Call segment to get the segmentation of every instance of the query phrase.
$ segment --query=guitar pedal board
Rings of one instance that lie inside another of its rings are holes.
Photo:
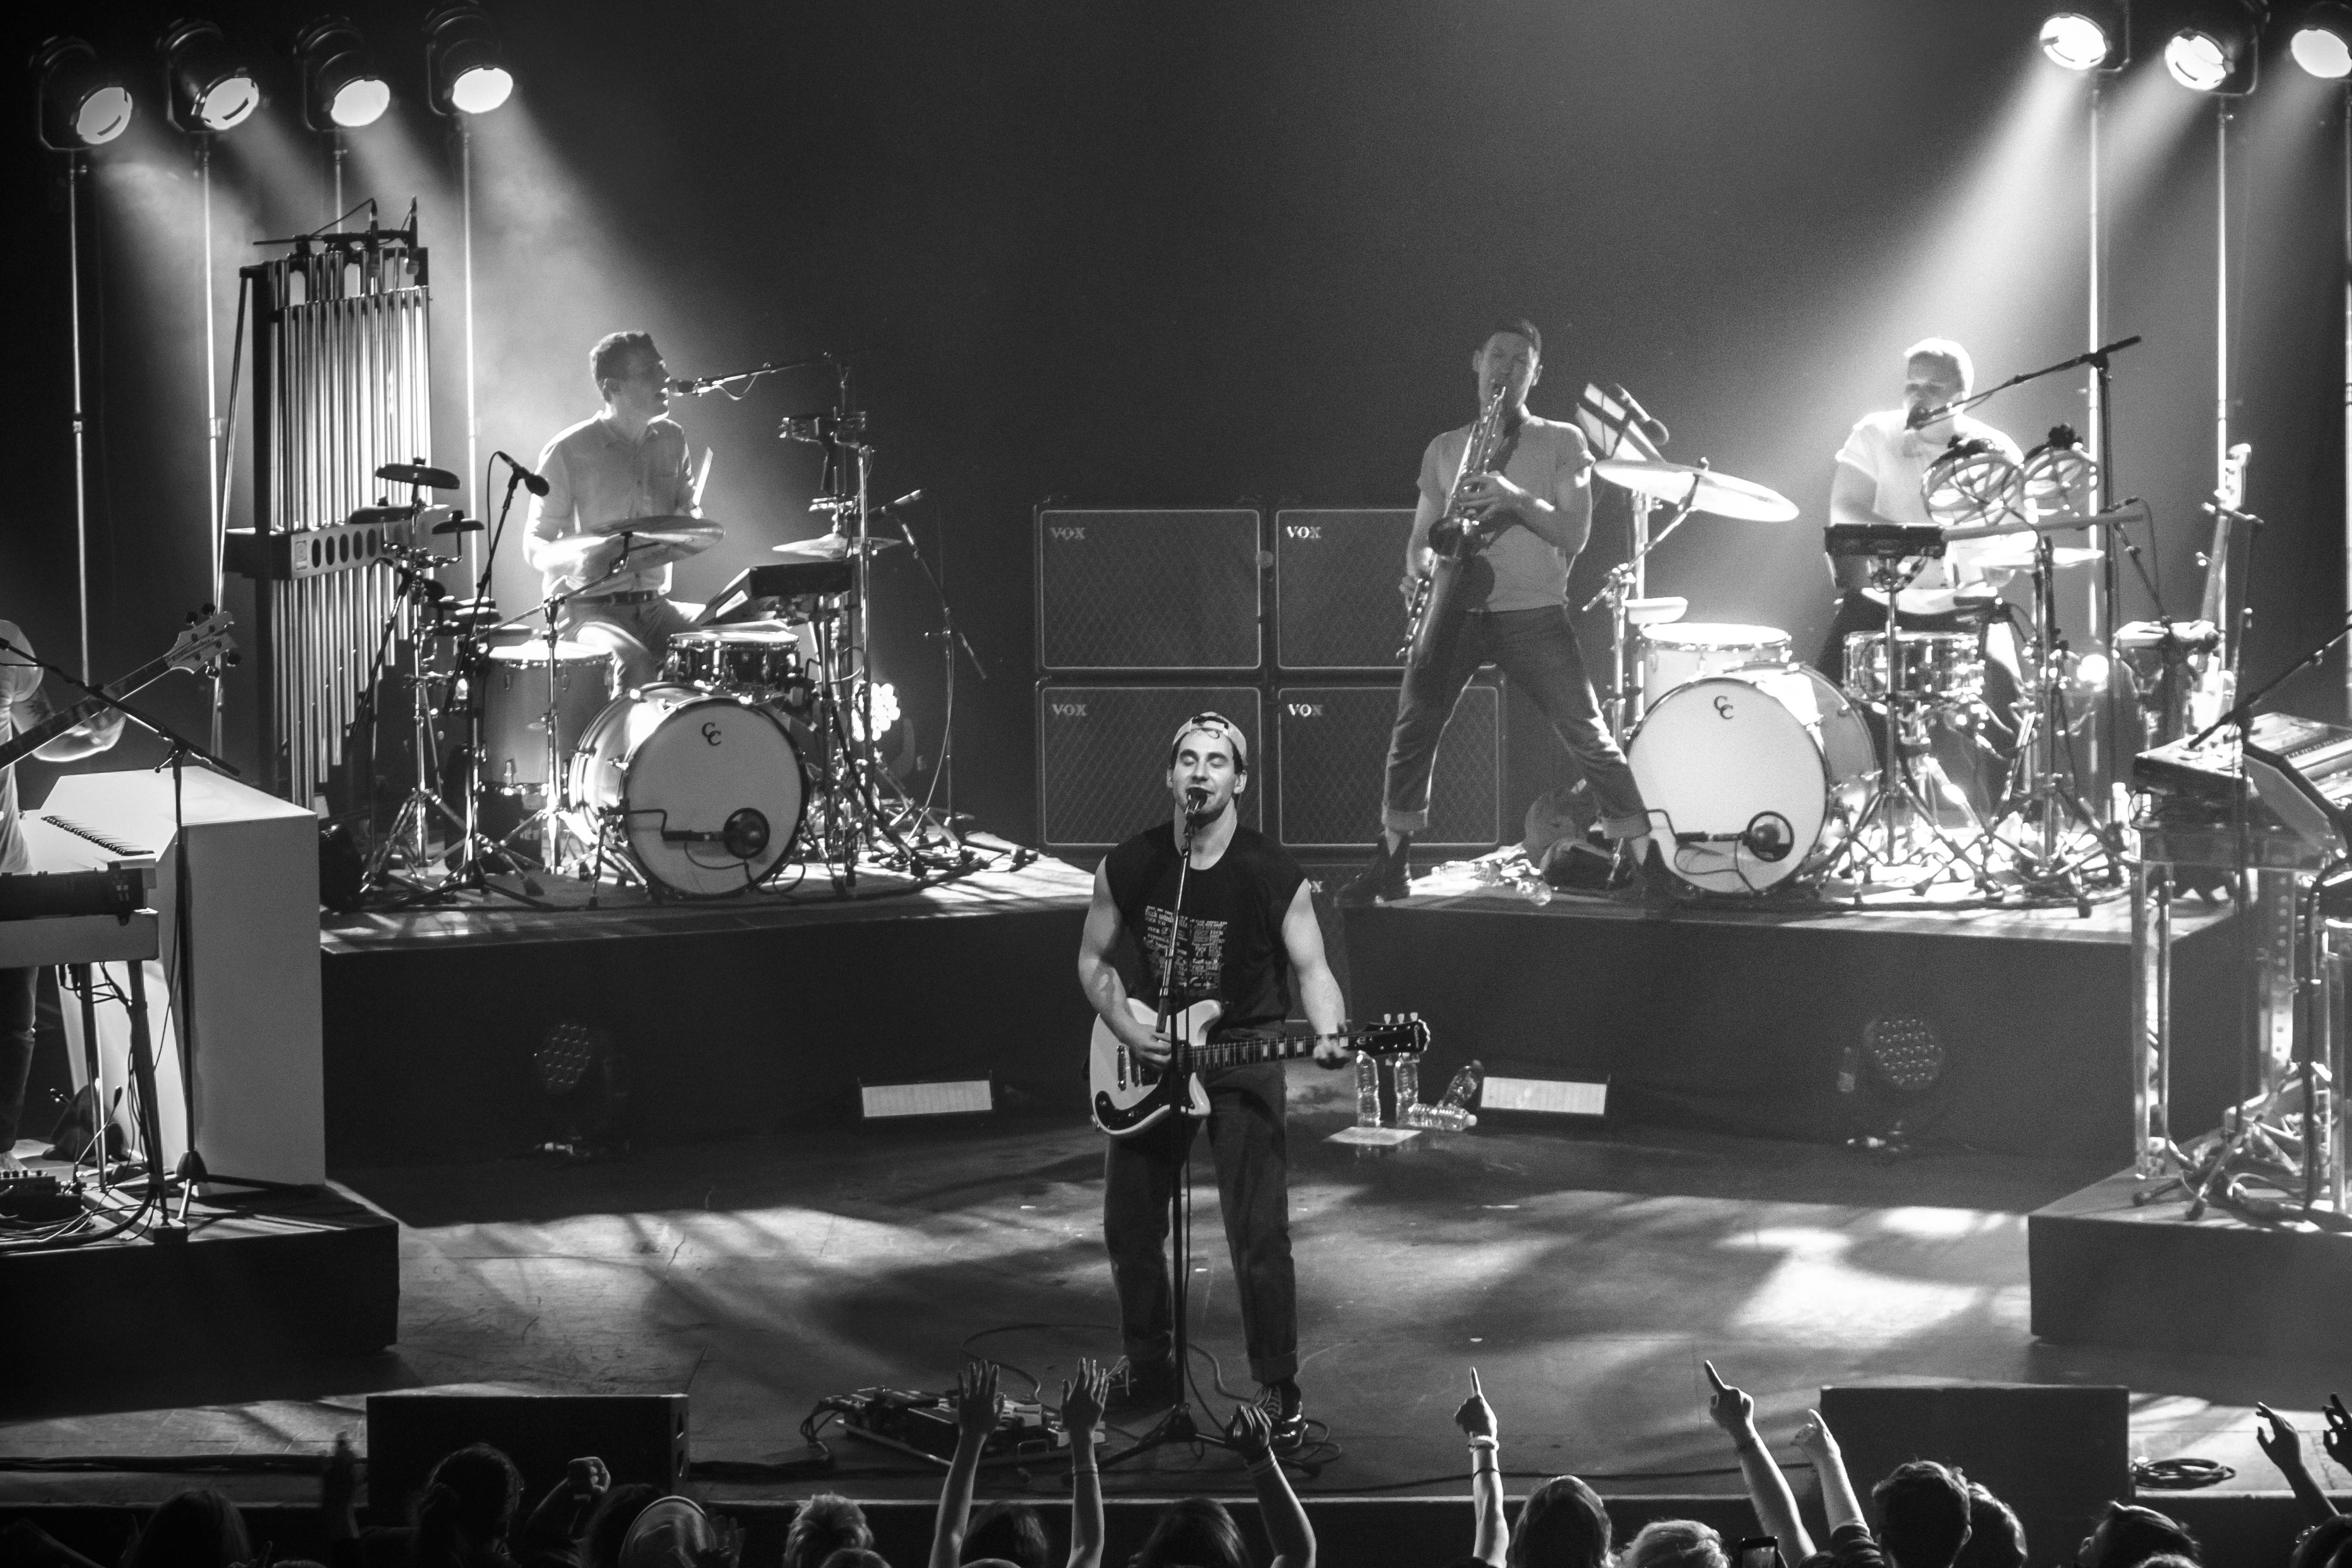
[[[839,1413],[845,1431],[860,1439],[945,1467],[951,1461],[957,1444],[957,1413],[951,1401],[941,1394],[870,1387],[826,1400],[820,1408]],[[1005,1400],[997,1427],[982,1447],[982,1466],[1042,1463],[1066,1457],[1069,1440],[1057,1414],[1039,1403]],[[1098,1444],[1104,1436],[1098,1427],[1094,1438]]]

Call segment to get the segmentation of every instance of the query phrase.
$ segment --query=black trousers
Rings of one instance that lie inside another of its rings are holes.
[[[1206,1121],[1216,1173],[1220,1204],[1237,1289],[1251,1374],[1262,1384],[1291,1379],[1297,1370],[1295,1279],[1287,1216],[1286,1079],[1281,1062],[1223,1069],[1203,1077],[1213,1108]],[[1191,1116],[1174,1115],[1133,1138],[1108,1140],[1105,1166],[1104,1233],[1120,1305],[1124,1354],[1137,1363],[1164,1357],[1172,1348],[1171,1295],[1166,1250],[1171,1193],[1181,1175],[1198,1123]]]
[[[9,1153],[20,1133],[23,1110],[35,1045],[35,1014],[38,969],[30,967],[0,970],[0,1153]]]

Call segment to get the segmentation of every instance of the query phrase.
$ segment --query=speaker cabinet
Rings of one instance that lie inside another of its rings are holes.
[[[1038,663],[1043,672],[1177,671],[1256,671],[1262,664],[1260,514],[1254,510],[1039,510],[1036,515]]]
[[[1819,1409],[1841,1446],[1856,1493],[1867,1502],[1871,1488],[1898,1465],[1916,1458],[1956,1465],[2016,1510],[2026,1531],[2029,1561],[2069,1562],[2074,1543],[2091,1529],[2106,1500],[2130,1499],[2129,1390],[2108,1385],[1954,1384],[1898,1386],[1824,1385]]]
[[[1275,513],[1276,659],[1284,669],[1392,674],[1401,668],[1397,654],[1406,631],[1406,614],[1397,588],[1414,513],[1409,509],[1287,509]]]
[[[1051,849],[1107,850],[1154,823],[1169,821],[1173,805],[1166,784],[1170,744],[1180,722],[1204,710],[1221,713],[1242,729],[1249,746],[1250,783],[1239,797],[1240,821],[1255,828],[1263,827],[1264,799],[1272,772],[1264,742],[1261,693],[1256,687],[1238,685],[1080,684],[1040,681],[1037,713],[1040,840]]]
[[[593,1455],[604,1460],[615,1485],[644,1481],[676,1492],[688,1472],[688,1395],[478,1395],[395,1393],[366,1396],[365,1405],[369,1511],[379,1522],[400,1522],[435,1465],[446,1454],[471,1444],[486,1443],[503,1451],[521,1473],[526,1509],[564,1475],[570,1458]]]
[[[1278,837],[1286,847],[1306,850],[1361,848],[1379,834],[1387,754],[1399,698],[1396,683],[1281,686],[1276,692]],[[1465,687],[1442,734],[1433,779],[1430,826],[1415,841],[1429,847],[1484,851],[1502,840],[1502,688],[1499,679],[1480,677]]]

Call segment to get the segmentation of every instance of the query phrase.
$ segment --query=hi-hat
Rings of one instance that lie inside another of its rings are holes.
[[[1704,468],[1669,462],[1612,458],[1598,461],[1593,468],[1600,477],[1636,493],[1680,505],[1688,500],[1692,510],[1739,520],[1771,522],[1793,521],[1800,513],[1796,505],[1768,487]],[[1694,479],[1698,486],[1693,496]]]
[[[403,484],[452,491],[462,487],[457,476],[448,470],[420,464],[390,463],[379,467],[374,472],[375,478],[395,484]]]
[[[847,560],[853,552],[853,542],[844,535],[825,534],[804,540],[792,542],[772,547],[773,552],[790,560],[814,562],[835,562]],[[904,547],[902,541],[870,536],[865,542],[865,553],[869,557],[885,550]]]

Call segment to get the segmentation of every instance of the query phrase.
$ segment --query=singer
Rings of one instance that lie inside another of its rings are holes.
[[[669,637],[690,624],[667,596],[671,568],[632,569],[619,560],[622,543],[614,525],[639,518],[697,515],[684,430],[667,416],[667,373],[662,357],[647,332],[622,331],[605,335],[590,351],[591,374],[604,404],[602,412],[559,433],[543,451],[538,467],[549,488],[531,503],[525,556],[543,575],[543,593],[571,592],[562,625],[567,637],[618,657],[625,690],[652,683],[657,677]]]
[[[1566,605],[1569,568],[1588,540],[1591,517],[1591,451],[1579,426],[1534,416],[1525,400],[1541,374],[1541,334],[1533,324],[1518,319],[1487,335],[1470,360],[1481,407],[1500,385],[1506,389],[1505,440],[1488,473],[1462,477],[1480,542],[1464,568],[1469,612],[1430,640],[1430,658],[1417,658],[1405,671],[1387,762],[1381,838],[1363,870],[1339,891],[1341,902],[1359,904],[1409,896],[1411,839],[1428,826],[1431,783],[1441,733],[1465,686],[1478,668],[1491,661],[1524,685],[1590,781],[1606,835],[1621,847],[1617,880],[1630,885],[1638,879],[1652,900],[1671,898],[1664,864],[1650,852],[1649,818],[1637,783],[1599,711]],[[1417,510],[1406,552],[1407,584],[1432,573],[1431,530],[1451,509],[1472,428],[1464,426],[1432,438],[1422,457]]]
[[[1206,711],[1185,721],[1171,740],[1166,782],[1175,805],[1171,824],[1152,826],[1115,848],[1097,869],[1078,958],[1079,980],[1093,1007],[1136,1055],[1158,1067],[1171,1058],[1166,1040],[1137,1023],[1125,1004],[1129,991],[1113,957],[1123,932],[1133,944],[1137,997],[1158,1006],[1163,965],[1172,978],[1163,1014],[1211,998],[1223,1005],[1219,1031],[1274,1033],[1297,1000],[1319,1036],[1342,1031],[1344,1003],[1329,968],[1304,872],[1286,852],[1262,833],[1238,824],[1235,800],[1248,786],[1246,740],[1227,718]],[[1280,1452],[1299,1447],[1305,1428],[1297,1356],[1294,1274],[1287,1216],[1285,1064],[1274,1062],[1216,1069],[1202,1076],[1212,1108],[1207,1122],[1251,1371]],[[1104,1233],[1121,1311],[1124,1360],[1116,1370],[1118,1408],[1139,1411],[1174,1404],[1184,1369],[1175,1365],[1167,1242],[1171,1195],[1189,1156],[1195,1120],[1180,1114],[1132,1138],[1110,1140],[1105,1163]],[[1328,1068],[1349,1059],[1342,1045],[1319,1042],[1314,1059]],[[1190,841],[1189,872],[1179,881]]]

